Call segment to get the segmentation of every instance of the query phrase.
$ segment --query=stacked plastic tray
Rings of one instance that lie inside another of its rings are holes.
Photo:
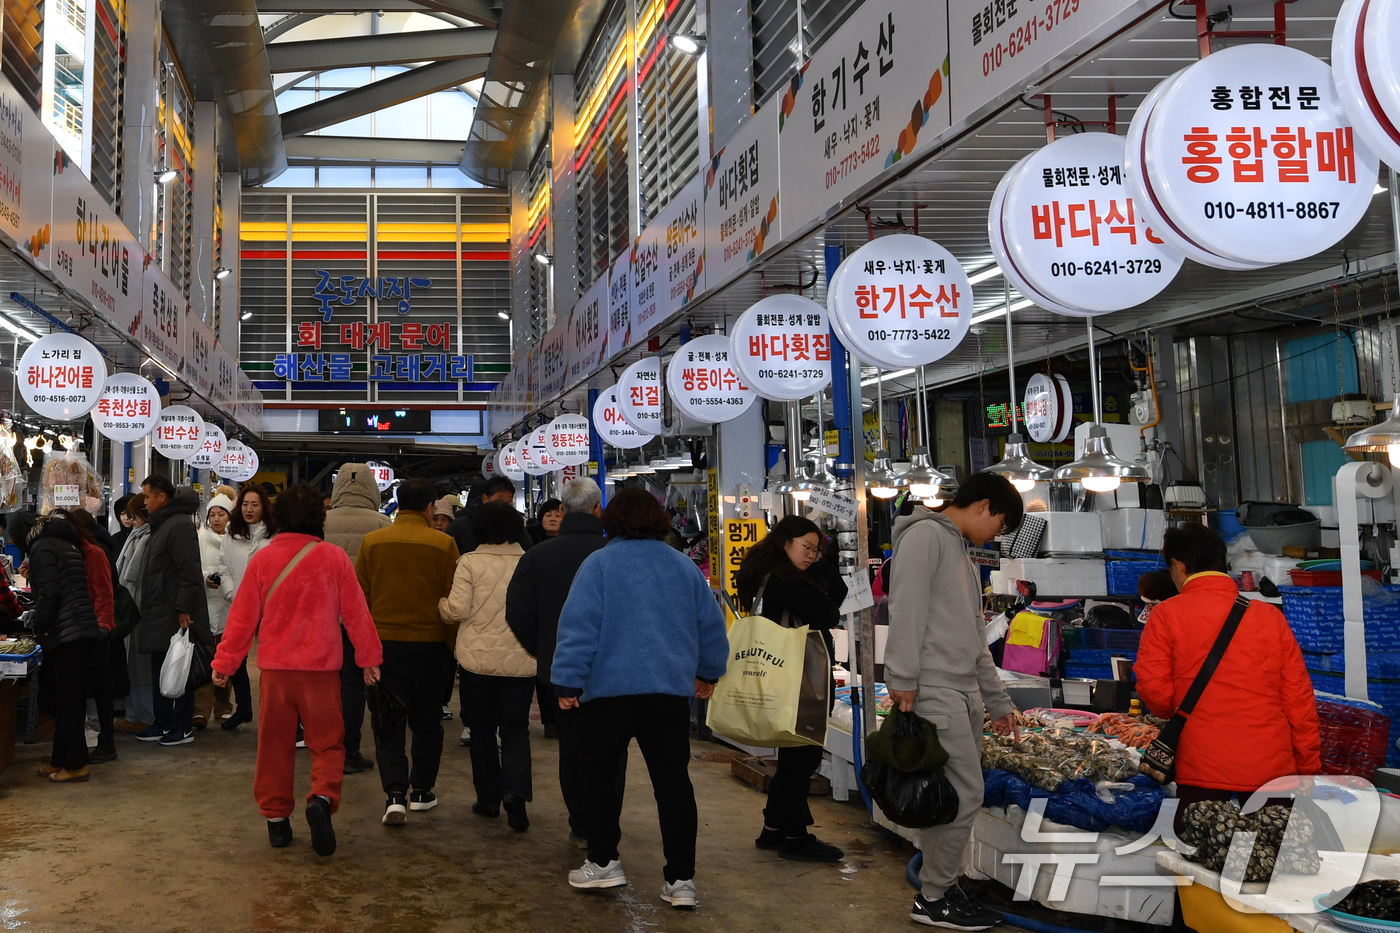
[[[1301,647],[1305,652],[1335,653],[1343,650],[1342,587],[1308,587],[1280,586],[1283,612]],[[1366,647],[1379,651],[1400,651],[1400,586],[1378,587],[1381,592],[1363,599]]]
[[[1136,595],[1138,591],[1138,582],[1142,574],[1157,570],[1167,569],[1165,562],[1157,552],[1109,550],[1105,552],[1107,560],[1106,566],[1107,586],[1109,594],[1122,596],[1129,595]]]
[[[1400,739],[1400,651],[1367,651],[1367,698],[1377,705],[1390,720],[1389,733],[1386,743],[1386,766],[1400,768],[1400,749],[1396,744]],[[1329,655],[1305,655],[1309,676],[1315,690],[1321,693],[1345,696],[1345,658],[1341,653]]]

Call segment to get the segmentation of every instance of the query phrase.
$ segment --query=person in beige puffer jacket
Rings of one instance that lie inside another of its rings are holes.
[[[537,667],[535,659],[525,650],[505,620],[506,590],[524,551],[516,541],[523,527],[523,518],[510,504],[488,501],[473,515],[473,532],[480,546],[459,558],[450,595],[440,600],[439,611],[444,624],[457,626],[456,657],[463,670],[461,683],[472,736],[471,753],[474,786],[477,796],[472,812],[494,819],[504,804],[511,828],[522,832],[529,827],[525,804],[532,799],[532,787],[528,719]]]

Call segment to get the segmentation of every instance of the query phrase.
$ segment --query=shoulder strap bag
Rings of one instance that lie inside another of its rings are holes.
[[[760,607],[765,589],[773,574],[769,573],[763,579],[753,599],[750,615],[757,615],[767,618]],[[789,611],[784,610],[780,618],[772,621],[784,628],[794,628],[800,625],[800,621],[793,619]]]
[[[1184,727],[1229,646],[1249,605],[1249,600],[1238,595],[1223,627],[1176,712],[1162,728],[1158,737],[1141,753],[1140,772],[1163,784],[1174,781],[1175,753]]]
[[[263,604],[265,609],[272,596],[288,576],[305,557],[317,546],[324,542],[318,541],[312,541],[304,546],[285,566],[264,595]]]

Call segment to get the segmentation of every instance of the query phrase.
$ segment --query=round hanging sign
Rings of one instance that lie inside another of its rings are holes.
[[[214,469],[221,463],[226,441],[226,437],[222,429],[213,424],[205,423],[199,449],[186,460],[192,466],[204,469]]]
[[[95,429],[102,435],[114,441],[123,442],[140,440],[150,434],[161,409],[159,393],[151,382],[135,373],[116,373],[107,377],[103,391],[91,413]]]
[[[516,443],[509,443],[502,448],[497,458],[498,466],[502,474],[513,481],[518,482],[524,479],[525,473],[519,455]]]
[[[381,493],[386,491],[392,487],[395,477],[394,469],[386,463],[374,461],[369,461],[365,464],[372,470],[377,487]]]
[[[1363,7],[1358,25],[1363,43],[1357,51],[1356,64],[1360,69],[1393,135],[1395,126],[1400,126],[1400,56],[1395,47],[1400,21],[1392,3],[1369,0]]]
[[[242,474],[234,478],[239,482],[245,482],[252,479],[258,472],[260,467],[259,457],[253,449],[245,445],[245,452],[243,460],[243,470]]]
[[[1066,315],[1076,315],[1075,310],[1052,301],[1041,293],[1020,273],[1005,241],[1003,220],[1005,199],[1012,183],[1032,157],[1033,153],[1022,158],[999,181],[991,199],[988,216],[988,234],[993,256],[1005,279],[1023,296],[1042,308]]]
[[[536,476],[562,469],[563,465],[553,458],[549,450],[546,435],[546,426],[541,426],[527,434],[519,443],[519,449],[524,470],[528,474]]]
[[[1395,121],[1400,111],[1400,84],[1395,81],[1396,60],[1391,48],[1399,39],[1394,31],[1400,24],[1390,4],[1374,3],[1369,0],[1346,0],[1338,14],[1334,27],[1331,50],[1331,66],[1340,103],[1357,134],[1378,157],[1393,167],[1400,164],[1400,129]]]
[[[567,467],[587,463],[590,457],[590,437],[588,420],[581,415],[573,414],[565,414],[556,418],[547,425],[545,431],[548,452],[555,460]]]
[[[927,238],[908,234],[892,234],[866,243],[841,265],[845,270],[836,282],[839,288],[829,300],[833,318],[840,318],[845,333],[853,340],[849,348],[862,360],[890,369],[914,367],[933,362],[949,354],[963,339],[969,326],[973,303],[971,286],[961,265],[945,248]]]
[[[1273,264],[1306,258],[1330,247],[1351,231],[1370,205],[1378,171],[1378,159],[1356,135],[1339,103],[1329,66],[1313,56],[1288,46],[1253,44],[1225,48],[1183,70],[1167,87],[1148,116],[1143,138],[1143,186],[1173,229],[1202,248],[1236,261]]]
[[[1107,133],[1085,133],[1063,137],[1032,154],[1021,166],[1006,191],[1000,219],[1004,241],[1018,272],[1040,293],[1057,304],[1087,316],[1128,309],[1154,298],[1173,280],[1185,258],[1167,245],[1135,214],[1134,202],[1123,187],[1124,139]]]
[[[600,392],[593,409],[593,424],[604,441],[610,445],[620,449],[635,449],[643,446],[655,436],[638,431],[623,419],[616,397],[616,386]]]
[[[38,415],[56,420],[72,421],[88,413],[98,402],[103,394],[107,373],[101,354],[90,342],[75,334],[60,332],[42,337],[28,347],[20,359],[17,374],[20,395]]]
[[[204,424],[202,417],[194,410],[186,406],[177,405],[164,408],[159,414],[152,435],[154,448],[165,457],[175,460],[186,460],[201,448]]]
[[[249,448],[241,442],[235,439],[226,439],[223,448],[223,454],[215,470],[221,476],[238,482],[246,469],[247,456],[250,452]]]
[[[730,335],[730,357],[737,372],[760,397],[779,401],[799,401],[824,389],[831,381],[830,330],[825,309],[814,301],[797,295],[779,294],[762,299],[744,312],[732,328]]]
[[[1034,441],[1041,443],[1056,443],[1064,441],[1068,437],[1073,421],[1072,413],[1073,405],[1068,383],[1064,376],[1036,373],[1026,383],[1023,405],[1026,433]]]
[[[483,459],[481,466],[481,471],[484,478],[488,479],[501,474],[497,462],[501,451],[490,451]]]
[[[693,339],[679,348],[668,364],[667,387],[676,406],[690,419],[704,423],[719,423],[733,419],[744,413],[757,397],[738,375],[730,361],[730,342],[727,335],[712,334]]]
[[[662,361],[660,357],[648,357],[639,360],[623,371],[616,385],[619,412],[626,423],[638,431],[647,434],[661,434],[664,426],[664,414],[662,402]]]

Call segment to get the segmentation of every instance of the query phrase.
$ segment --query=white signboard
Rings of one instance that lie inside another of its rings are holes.
[[[46,269],[50,233],[53,144],[50,134],[6,79],[0,76],[0,233]]]
[[[541,391],[544,399],[552,399],[563,393],[567,376],[566,345],[566,326],[560,322],[540,340]]]
[[[502,448],[498,460],[498,464],[503,475],[515,482],[522,481],[525,475],[520,459],[516,443],[511,443]]]
[[[662,389],[662,361],[660,357],[646,357],[629,366],[621,375],[615,388],[619,410],[625,422],[644,434],[662,434],[664,419]]]
[[[369,461],[365,464],[371,469],[378,489],[381,493],[386,491],[392,487],[395,476],[394,471],[390,465],[382,462]]]
[[[214,339],[212,332],[197,315],[191,314],[186,321],[188,336],[186,367],[182,374],[195,388],[199,393],[212,400],[214,395],[215,370]]]
[[[855,522],[858,514],[858,504],[856,500],[846,495],[832,490],[818,489],[813,489],[808,500],[808,505],[815,509],[828,513],[841,520],[849,522]]]
[[[593,425],[604,441],[614,447],[621,449],[633,449],[641,447],[655,436],[639,432],[625,421],[618,407],[615,386],[600,392],[593,409]]]
[[[604,359],[611,357],[639,341],[645,334],[635,334],[632,328],[630,278],[630,251],[624,251],[615,262],[608,277],[608,344]]]
[[[53,503],[55,507],[72,508],[81,507],[81,487],[77,485],[54,485],[53,490]]]
[[[965,272],[950,252],[931,240],[908,234],[892,234],[866,243],[843,263],[829,300],[831,314],[840,319],[844,334],[851,339],[850,349],[862,360],[890,369],[914,367],[938,360],[958,346],[968,330],[972,309],[972,290]]]
[[[531,432],[519,442],[518,448],[523,469],[530,475],[537,476],[560,469],[564,466],[552,456],[549,449],[545,426],[541,426]]]
[[[831,383],[830,330],[825,309],[814,301],[796,295],[780,294],[762,299],[746,310],[730,330],[731,359],[735,368],[748,385],[763,398],[781,401],[797,401],[817,393]]]
[[[780,168],[783,192],[780,206],[781,228],[786,237],[793,234],[902,159],[926,147],[951,124],[947,86],[948,24],[946,3],[911,0],[869,0],[818,49],[779,100]]]
[[[481,471],[484,478],[489,479],[500,474],[500,470],[497,464],[501,451],[488,451],[481,464]]]
[[[118,442],[137,441],[149,435],[161,410],[160,397],[154,385],[136,373],[115,373],[107,378],[102,394],[91,414],[95,429],[103,436]]]
[[[255,450],[250,447],[245,447],[245,452],[243,460],[244,468],[242,475],[234,477],[237,482],[244,482],[250,480],[258,473],[260,466],[259,458]]]
[[[720,283],[738,273],[780,239],[778,220],[779,209],[778,102],[773,102],[751,116],[712,160],[706,170],[704,187],[705,273],[707,282]]]
[[[187,461],[193,467],[205,469],[217,469],[223,458],[225,444],[227,439],[222,429],[216,425],[205,422],[200,447]]]
[[[609,335],[608,324],[608,298],[610,278],[605,272],[571,309],[566,326],[567,339],[566,346],[567,383],[572,385],[591,375],[600,368],[606,353]]]
[[[1026,382],[1023,406],[1026,434],[1034,441],[1040,443],[1055,443],[1064,441],[1068,436],[1073,425],[1072,398],[1065,376],[1037,373]]]
[[[88,413],[98,402],[103,393],[106,379],[106,367],[100,352],[90,342],[75,334],[58,332],[43,337],[29,345],[19,361],[17,376],[21,396],[36,413],[44,417],[64,421],[74,420]]]
[[[1228,259],[1269,264],[1304,259],[1328,248],[1350,232],[1371,204],[1379,161],[1356,135],[1339,103],[1328,65],[1299,49],[1269,44],[1249,44],[1225,48],[1183,70],[1162,94],[1146,121],[1142,183],[1156,200],[1167,222],[1183,237]]]
[[[143,345],[149,354],[169,367],[173,372],[184,373],[186,345],[185,344],[186,318],[189,312],[189,303],[155,262],[151,259],[144,272],[144,288],[139,315],[133,323],[133,330],[128,331]]]
[[[589,422],[584,416],[575,414],[565,414],[556,418],[545,427],[546,446],[551,457],[565,466],[575,466],[588,462],[590,454],[590,445]]]
[[[183,405],[165,407],[159,414],[152,436],[155,449],[169,459],[186,460],[201,448],[204,423],[202,418],[195,410]]]
[[[60,149],[55,152],[52,186],[52,250],[51,269],[59,281],[86,300],[118,328],[128,333],[141,308],[143,250],[105,200],[97,194],[78,166]]]
[[[221,476],[239,482],[239,477],[245,472],[250,449],[240,441],[233,439],[226,439],[223,450],[223,455],[215,471]]]
[[[757,397],[756,393],[743,382],[730,361],[729,337],[722,334],[713,334],[693,339],[679,348],[668,364],[667,375],[667,388],[675,405],[691,419],[704,423],[718,423],[731,420],[744,413]]]
[[[1180,253],[1164,244],[1136,213],[1134,203],[1123,187],[1124,140],[1114,134],[1092,132],[1065,136],[1037,151],[1021,164],[1007,190],[1000,218],[1003,241],[1018,272],[1040,293],[1063,307],[1090,316],[1134,307],[1156,296],[1172,281],[1185,259]]]
[[[840,608],[842,615],[858,612],[864,609],[874,607],[875,603],[867,572],[861,571],[848,576],[842,575],[848,587],[848,593]]]
[[[656,327],[700,294],[704,290],[703,177],[697,174],[651,221],[632,247],[630,266],[631,331],[633,342],[642,340]]]

